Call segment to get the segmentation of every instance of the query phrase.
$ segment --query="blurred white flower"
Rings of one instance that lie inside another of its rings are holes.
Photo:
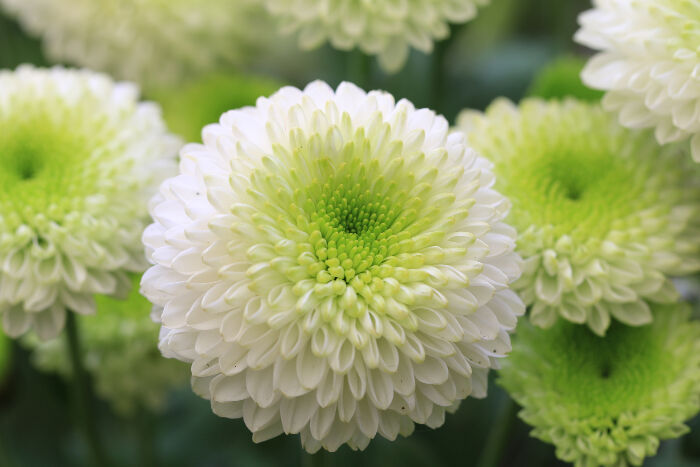
[[[9,335],[18,336],[33,327],[41,338],[52,337],[62,329],[67,309],[82,314],[95,312],[93,294],[125,294],[131,286],[127,272],[144,270],[146,265],[139,240],[148,219],[147,202],[163,179],[174,172],[179,140],[167,133],[156,105],[138,102],[138,91],[132,84],[114,82],[107,76],[86,71],[21,67],[14,71],[0,71],[0,239],[0,310],[3,326]]]
[[[191,73],[199,73],[233,65],[240,65],[255,55],[258,47],[270,36],[265,11],[255,0],[0,0],[0,6],[16,17],[30,33],[42,38],[46,54],[51,60],[69,63],[107,72],[120,79],[132,80],[145,85],[156,86],[161,83],[175,81]]]
[[[298,32],[300,46],[305,49],[312,49],[328,41],[337,49],[348,50],[358,47],[365,53],[379,56],[380,65],[387,70],[393,72],[401,68],[407,59],[410,46],[429,54],[433,48],[433,41],[445,39],[449,34],[449,23],[464,23],[474,18],[479,7],[488,4],[490,0],[393,0],[387,1],[365,0],[263,0],[271,14],[279,18],[285,32]]]
[[[143,237],[152,267],[142,279],[142,292],[156,305],[155,314],[162,320],[161,349],[166,355],[192,363],[193,389],[211,402],[215,414],[244,420],[258,442],[284,433],[300,433],[306,450],[335,450],[344,443],[362,450],[377,433],[389,439],[412,432],[414,422],[439,427],[447,410],[453,410],[467,395],[485,396],[488,370],[510,350],[509,334],[525,307],[508,285],[519,275],[519,258],[513,252],[516,232],[502,221],[510,206],[507,200],[491,188],[494,182],[489,163],[467,148],[462,133],[449,134],[447,120],[382,92],[365,92],[346,82],[335,91],[319,81],[302,90],[288,87],[250,107],[224,114],[219,124],[204,128],[204,145],[187,145],[181,152],[180,175],[165,182],[152,204],[153,223]]]
[[[580,15],[581,28],[575,36],[579,43],[601,51],[591,59],[582,74],[584,82],[591,87],[607,91],[602,103],[606,109],[617,113],[622,124],[630,128],[654,128],[656,137],[660,144],[691,139],[692,154],[695,161],[700,163],[700,2],[680,0],[594,0],[594,9]]]

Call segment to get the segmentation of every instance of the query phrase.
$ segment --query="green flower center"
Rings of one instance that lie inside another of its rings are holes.
[[[309,193],[318,194],[315,201],[309,201],[304,208],[311,222],[311,234],[316,258],[325,262],[326,267],[317,278],[322,281],[332,279],[340,279],[349,282],[358,274],[382,263],[406,223],[407,218],[389,197],[375,194],[358,183],[348,187],[342,182],[351,183],[353,181],[340,179],[330,183],[323,183],[316,179],[309,187]]]
[[[12,160],[8,161],[7,167],[9,176],[15,175],[19,181],[26,181],[34,178],[41,170],[44,164],[41,158],[41,152],[36,151],[35,148],[28,147],[15,151],[9,151],[9,154],[15,153],[16,157]]]
[[[654,152],[659,150],[648,133],[635,134],[618,128],[597,106],[583,105],[545,108],[539,107],[537,102],[530,102],[521,107],[519,115],[503,122],[494,116],[480,128],[469,135],[476,149],[495,162],[496,188],[512,200],[511,221],[521,233],[533,227],[550,229],[555,238],[566,234],[579,243],[602,240],[613,230],[626,230],[644,210],[659,204],[659,199],[666,195],[663,182],[666,177],[675,176],[680,169],[664,163]],[[503,124],[510,128],[504,132]]]
[[[74,123],[69,110],[65,110],[63,122],[40,113],[18,116],[11,113],[0,116],[0,127],[4,128],[0,135],[0,210],[7,230],[12,230],[23,224],[41,228],[50,221],[58,222],[71,212],[79,210],[87,197],[95,192],[101,172],[98,166],[99,158],[94,156],[95,143],[99,140],[99,128],[94,128],[90,131]],[[27,108],[37,103],[26,103]],[[56,115],[63,114],[57,110]]]
[[[588,151],[586,146],[575,150],[568,146],[548,148],[537,156],[515,160],[510,164],[499,167],[497,175],[507,177],[508,182],[501,183],[501,188],[513,197],[518,210],[518,216],[523,215],[527,219],[518,226],[525,229],[527,225],[553,226],[558,234],[579,234],[585,237],[595,236],[602,237],[608,232],[616,220],[629,216],[638,200],[643,196],[644,186],[625,162],[620,160],[616,154],[605,151]]]
[[[599,337],[583,326],[562,322],[547,332],[546,338],[527,340],[536,349],[538,357],[549,361],[546,367],[549,374],[540,379],[541,383],[550,386],[548,392],[562,396],[555,404],[565,404],[572,418],[583,418],[599,417],[614,418],[623,413],[651,405],[656,392],[672,383],[682,370],[683,361],[677,361],[669,357],[667,334],[654,326],[632,327],[613,322],[605,338]]]
[[[451,227],[466,216],[474,200],[457,200],[453,190],[463,171],[462,167],[440,169],[445,160],[436,158],[434,164],[427,164],[423,153],[402,153],[402,143],[374,152],[360,129],[355,139],[329,150],[329,156],[319,155],[312,148],[325,147],[318,136],[299,144],[294,154],[280,152],[275,160],[265,160],[265,167],[254,171],[251,176],[249,193],[256,211],[252,216],[260,236],[249,252],[249,259],[254,262],[264,259],[284,277],[299,301],[296,307],[311,310],[319,306],[329,321],[339,313],[346,319],[360,318],[369,310],[390,316],[407,328],[416,328],[415,318],[409,316],[409,307],[420,301],[428,305],[441,298],[423,287],[428,279],[431,286],[445,286],[449,278],[439,270],[428,266],[459,261],[466,253],[466,245],[439,246]],[[255,281],[265,268],[249,269],[254,288],[266,281]],[[334,325],[339,333],[344,334],[351,324],[335,320]],[[268,293],[272,289],[269,284],[258,293]]]

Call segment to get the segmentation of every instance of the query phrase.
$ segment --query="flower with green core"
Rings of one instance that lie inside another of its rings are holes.
[[[157,346],[159,326],[150,319],[151,304],[137,292],[140,276],[134,276],[132,291],[126,301],[100,295],[96,296],[97,314],[78,317],[78,323],[86,368],[93,378],[98,395],[110,403],[119,414],[132,416],[142,409],[158,410],[163,407],[169,390],[180,386],[189,380],[189,372],[187,366],[175,360],[163,358]],[[71,362],[64,340],[57,338],[44,342],[29,333],[23,343],[33,350],[33,363],[42,371],[55,372],[66,378],[70,378],[72,374]]]
[[[555,103],[529,98],[518,107],[506,100],[497,100],[485,113],[465,111],[460,118],[459,128],[467,132],[469,144],[495,164],[496,186],[514,202],[510,220],[519,232],[517,249],[525,261],[522,278],[514,285],[531,309],[530,317],[536,325],[550,327],[559,316],[577,323],[586,323],[597,334],[604,334],[609,325],[611,316],[629,325],[642,325],[650,322],[652,317],[645,300],[668,303],[677,300],[677,292],[668,277],[688,274],[700,270],[700,169],[696,168],[683,148],[677,145],[659,147],[650,132],[633,132],[617,124],[599,105],[570,100]]]
[[[600,101],[604,94],[600,91],[594,90],[585,86],[581,79],[581,73],[586,62],[581,58],[574,56],[564,56],[553,61],[544,67],[535,77],[527,93],[529,96],[547,99],[563,99],[568,97],[575,98],[586,101]]]
[[[131,84],[114,82],[107,76],[90,72],[61,69],[37,69],[25,66],[13,71],[0,71],[0,234],[0,312],[5,331],[14,338],[33,327],[41,338],[51,338],[63,328],[67,309],[84,315],[95,311],[94,294],[124,295],[132,287],[127,272],[144,270],[146,266],[139,240],[148,219],[147,202],[162,179],[173,173],[179,141],[167,132],[158,108],[153,104],[139,103],[137,89]]]
[[[600,51],[591,59],[583,73],[584,82],[591,87],[607,91],[603,104],[606,109],[617,113],[622,124],[630,128],[655,128],[656,139],[662,144],[691,139],[692,155],[696,162],[700,162],[700,21],[700,2],[686,0],[593,0],[594,8],[580,15],[581,28],[576,35],[577,42]]]
[[[313,0],[263,0],[271,14],[279,19],[285,32],[298,32],[300,46],[305,49],[312,49],[328,41],[337,49],[348,50],[358,47],[364,53],[379,56],[379,61],[383,68],[391,72],[398,71],[406,61],[410,46],[429,54],[433,48],[433,41],[445,39],[449,34],[449,23],[464,23],[474,18],[479,7],[488,4],[490,0],[427,0],[381,1],[361,0],[357,1],[331,0],[321,2]]]
[[[689,308],[685,305],[652,305],[654,312],[653,324],[640,327],[630,327],[614,322],[605,338],[594,335],[585,327],[562,321],[549,330],[538,329],[526,322],[519,324],[511,355],[502,366],[500,382],[523,408],[519,415],[534,428],[533,436],[555,445],[557,457],[581,467],[642,465],[644,458],[655,454],[660,440],[678,437],[689,430],[683,423],[700,411],[700,323],[689,320]]]
[[[0,0],[0,6],[16,18],[29,33],[41,37],[46,55],[55,62],[65,62],[109,73],[117,78],[132,80],[155,89],[162,83],[169,83],[186,76],[232,66],[241,66],[253,58],[264,45],[269,35],[270,26],[265,10],[255,0]]]
[[[216,73],[203,76],[179,85],[157,88],[152,95],[153,99],[162,106],[165,120],[171,130],[183,137],[188,141],[201,141],[201,129],[208,124],[216,122],[225,111],[255,104],[258,97],[271,95],[281,87],[280,83],[263,77],[234,74]]]
[[[511,204],[494,189],[490,164],[466,146],[462,133],[451,134],[446,119],[383,92],[365,92],[346,82],[335,91],[320,81],[302,90],[288,87],[250,107],[225,113],[219,123],[204,128],[204,145],[187,145],[181,152],[180,175],[165,182],[151,206],[155,223],[144,232],[147,255],[154,265],[142,278],[142,291],[154,304],[162,325],[160,347],[164,354],[192,363],[193,390],[211,401],[213,412],[228,418],[243,418],[257,442],[285,433],[300,433],[304,447],[311,452],[324,448],[333,452],[345,443],[362,450],[377,433],[391,440],[411,432],[415,422],[437,428],[463,397],[486,395],[487,373],[510,349],[509,334],[525,307],[508,285],[519,275],[520,259],[513,253],[516,232],[502,221]]]

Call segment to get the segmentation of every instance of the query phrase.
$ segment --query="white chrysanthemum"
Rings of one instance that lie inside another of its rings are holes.
[[[207,71],[227,65],[239,65],[255,54],[256,49],[269,35],[264,9],[250,0],[0,0],[0,5],[16,17],[29,32],[41,37],[48,57],[59,62],[67,62],[110,73],[118,78],[132,80],[145,84],[170,82],[190,73]]]
[[[149,259],[155,264],[143,277],[142,292],[156,304],[155,312],[162,321],[161,348],[165,355],[192,362],[193,390],[211,401],[214,412],[224,417],[243,418],[257,442],[285,433],[300,433],[306,450],[335,450],[344,443],[361,450],[378,433],[389,439],[411,433],[414,422],[436,427],[443,423],[445,413],[469,395],[485,396],[488,369],[510,350],[509,335],[525,306],[508,286],[519,274],[519,258],[513,253],[515,231],[502,221],[510,206],[507,200],[491,188],[494,180],[488,162],[466,147],[462,133],[448,134],[448,122],[427,109],[417,110],[406,100],[396,103],[391,95],[379,92],[366,93],[346,82],[335,91],[318,81],[302,91],[289,87],[251,107],[223,114],[220,124],[204,128],[204,145],[187,145],[181,152],[181,175],[165,182],[150,208],[156,222],[143,233]]]
[[[602,52],[591,58],[582,75],[585,83],[594,88],[608,91],[603,102],[606,109],[617,112],[621,123],[629,128],[655,128],[656,138],[662,144],[691,138],[693,158],[700,163],[700,3],[686,0],[594,0],[595,9],[583,13],[580,18],[581,28],[576,35],[576,41]]]
[[[427,53],[432,52],[433,40],[441,40],[449,35],[449,23],[465,23],[476,16],[478,7],[488,4],[490,0],[404,0],[400,1],[344,0],[329,0],[320,2],[313,0],[264,0],[271,14],[280,18],[286,32],[298,32],[300,47],[307,49],[314,48],[328,40],[336,49],[347,50],[358,47],[367,54],[378,55],[381,65],[389,71],[396,71],[406,62],[410,46]]]
[[[93,294],[124,294],[131,286],[127,271],[142,271],[146,266],[139,240],[148,219],[147,202],[161,181],[174,171],[178,140],[167,133],[157,106],[138,102],[138,91],[132,84],[112,82],[107,76],[90,72],[57,68],[48,70],[21,67],[15,71],[0,72],[0,237],[0,312],[6,333],[16,337],[33,327],[42,338],[52,337],[62,329],[67,309],[83,314],[94,312]]]

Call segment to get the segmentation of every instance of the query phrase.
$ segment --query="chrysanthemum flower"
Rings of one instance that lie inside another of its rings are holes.
[[[577,323],[586,323],[598,334],[604,334],[609,325],[611,316],[629,325],[650,323],[651,314],[645,300],[664,302],[677,300],[677,292],[667,277],[688,274],[700,269],[700,193],[699,170],[679,145],[659,147],[649,132],[633,132],[619,125],[597,105],[570,100],[549,103],[538,99],[528,99],[518,107],[505,100],[496,101],[484,114],[468,111],[461,115],[459,128],[467,132],[469,144],[494,163],[498,188],[514,202],[510,220],[519,232],[517,249],[525,261],[522,278],[514,285],[526,303],[532,306],[530,317],[538,326],[549,327],[560,316]]]
[[[195,78],[184,83],[171,86],[163,86],[154,91],[152,98],[162,106],[164,119],[171,130],[191,142],[201,141],[201,129],[208,124],[216,122],[225,111],[255,104],[258,97],[271,95],[281,87],[279,83],[271,79],[258,76],[249,76],[231,73],[222,73],[218,72]]]
[[[554,444],[558,458],[572,463],[577,467],[642,465],[644,458],[655,454],[660,440],[678,437],[689,430],[683,423],[700,411],[700,323],[688,320],[689,310],[685,305],[654,306],[654,324],[641,327],[630,327],[614,323],[605,338],[597,337],[584,327],[562,321],[550,330],[540,330],[524,322],[519,326],[513,350],[500,373],[500,382],[523,408],[519,415],[534,428],[532,434],[543,441]]]
[[[468,395],[485,396],[488,369],[510,350],[508,333],[525,307],[507,285],[519,275],[519,258],[513,253],[515,231],[502,222],[510,203],[492,188],[491,165],[467,147],[461,134],[448,135],[448,122],[427,109],[417,110],[406,100],[396,103],[391,95],[381,92],[366,93],[346,82],[335,91],[318,81],[301,90],[287,87],[253,107],[224,113],[219,124],[204,128],[204,145],[187,145],[181,152],[180,175],[165,182],[151,206],[155,223],[143,233],[148,256],[155,265],[143,276],[142,289],[162,320],[161,347],[163,353],[192,363],[193,389],[210,400],[215,414],[244,420],[258,442],[284,433],[299,433],[306,450],[335,450],[344,443],[362,450],[377,433],[389,439],[410,433],[415,422],[435,427],[443,423],[444,415]]]
[[[156,190],[157,184],[174,171],[179,141],[167,133],[156,105],[139,103],[137,89],[128,83],[115,84],[106,76],[90,72],[56,68],[48,70],[20,67],[14,72],[0,72],[0,235],[0,312],[5,331],[12,336],[18,336],[33,327],[42,338],[52,337],[62,329],[67,309],[83,314],[94,313],[93,294],[125,294],[131,285],[126,272],[144,270],[146,265],[139,240],[148,219],[147,201]]]
[[[169,390],[186,383],[189,378],[189,369],[183,363],[170,359],[164,359],[157,347],[159,327],[150,317],[150,303],[138,293],[138,276],[134,276],[134,287],[127,300],[118,300],[104,296],[96,296],[97,314],[78,317],[78,323],[85,364],[95,383],[95,389],[99,396],[110,403],[117,412],[130,417],[142,409],[158,410],[163,407]],[[33,351],[32,359],[35,365],[43,371],[59,373],[63,377],[70,378],[72,374],[71,362],[64,339],[56,338],[43,343],[30,333],[23,341]]]
[[[259,48],[269,34],[270,26],[266,20],[266,12],[255,0],[0,0],[0,6],[16,17],[27,31],[41,38],[48,57],[57,62],[65,62],[107,72],[120,79],[126,79],[155,87],[161,83],[171,82],[188,75],[245,63]]]
[[[587,101],[600,101],[604,94],[600,91],[592,89],[584,85],[580,75],[586,63],[585,59],[575,56],[564,56],[554,60],[543,68],[535,77],[527,93],[529,96],[547,99],[555,99],[574,98]]]
[[[332,0],[322,2],[305,0],[263,0],[271,14],[281,19],[285,32],[298,32],[300,46],[305,49],[312,49],[328,41],[337,49],[348,50],[358,47],[365,53],[378,56],[381,66],[389,71],[397,71],[405,63],[411,46],[426,53],[432,52],[433,41],[445,39],[449,34],[449,23],[464,23],[475,17],[479,7],[488,4],[490,0],[410,0],[385,2],[362,0],[358,1]]]
[[[617,112],[621,123],[629,128],[655,128],[656,139],[662,144],[685,140],[692,136],[691,144],[693,158],[700,163],[700,71],[699,62],[700,38],[700,3],[686,0],[594,0],[594,9],[580,15],[581,28],[576,35],[576,41],[602,52],[593,57],[583,72],[584,82],[591,87],[608,91],[603,102],[606,109]]]

